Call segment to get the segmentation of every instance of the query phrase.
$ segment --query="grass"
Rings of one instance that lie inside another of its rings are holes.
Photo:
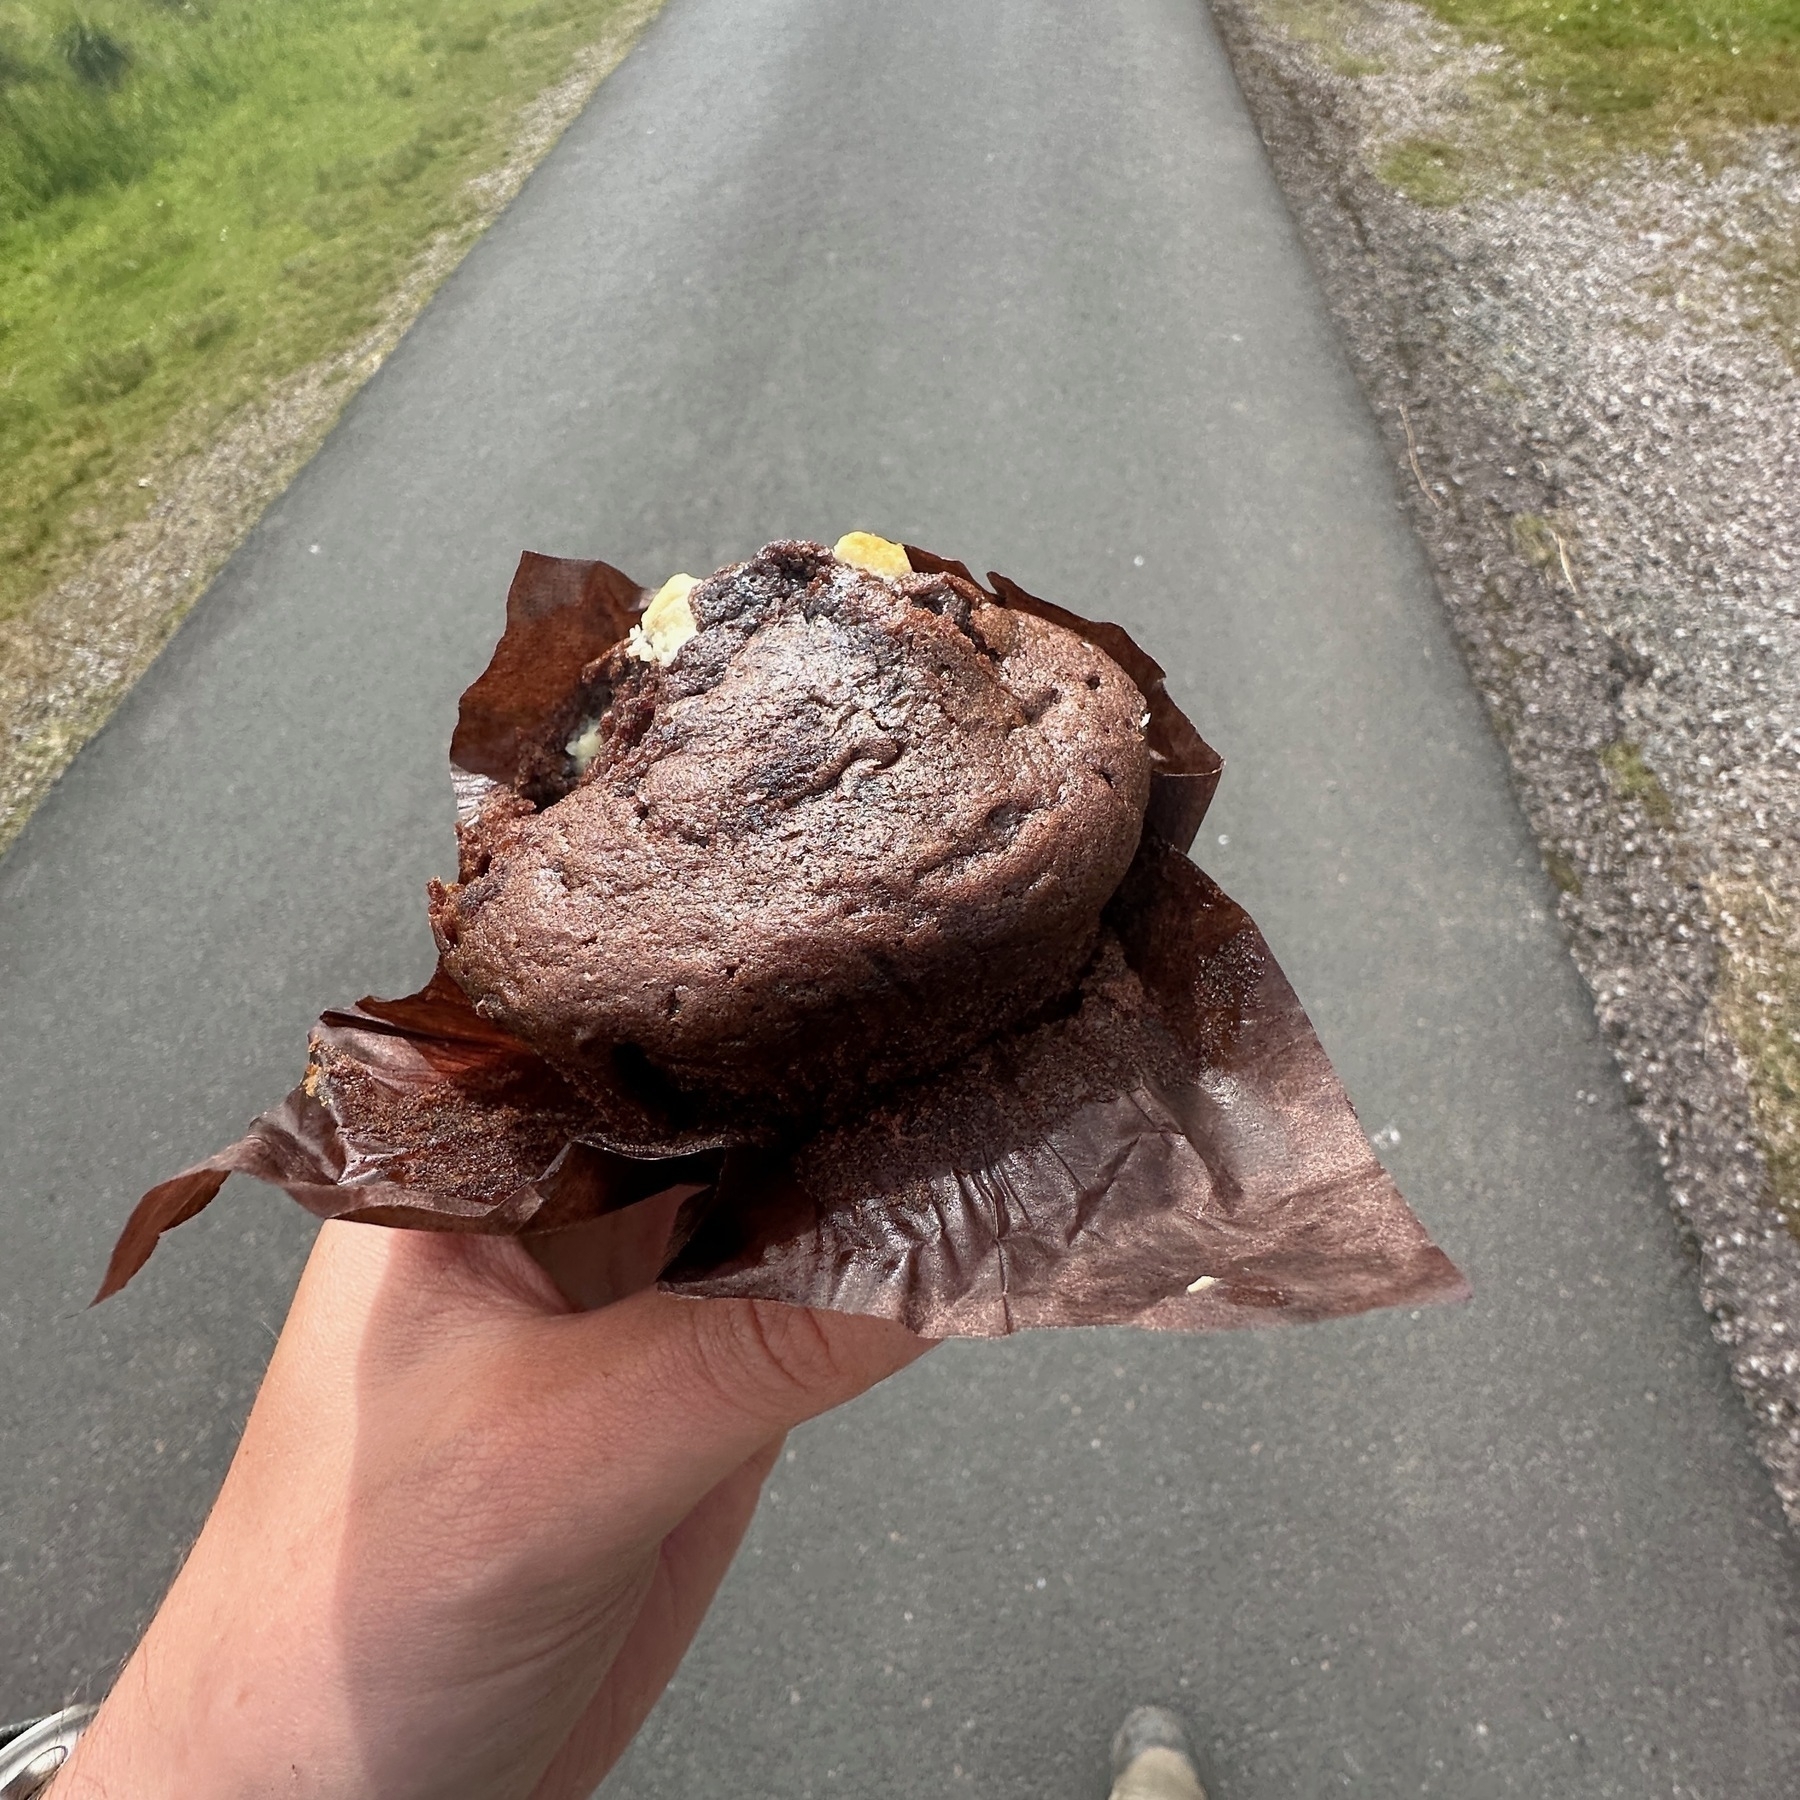
[[[1522,512],[1513,516],[1509,526],[1515,547],[1533,567],[1544,569],[1559,561],[1560,540],[1555,526],[1544,516],[1529,512]]]
[[[1603,128],[1612,140],[1649,145],[1760,125],[1800,125],[1800,0],[1424,0],[1431,11],[1470,37],[1504,45],[1558,110]]]
[[[1620,739],[1601,749],[1599,759],[1614,792],[1621,801],[1641,807],[1646,817],[1659,828],[1669,829],[1676,823],[1676,812],[1670,795],[1635,743]]]
[[[1578,898],[1583,890],[1579,875],[1572,861],[1558,849],[1550,848],[1545,850],[1543,857],[1544,865],[1551,879],[1560,892]]]
[[[1532,151],[1570,172],[1597,153],[1667,149],[1679,142],[1704,157],[1730,153],[1733,141],[1751,127],[1800,128],[1800,0],[1424,0],[1431,11],[1471,39],[1498,43],[1513,54],[1539,102],[1528,131],[1543,130]],[[1800,1235],[1800,935],[1767,889],[1748,887],[1712,898],[1723,935],[1716,1005],[1739,1048],[1773,1202]],[[1800,363],[1800,243],[1790,225],[1777,225],[1752,244],[1725,252],[1757,320]],[[1378,173],[1393,186],[1422,204],[1456,204],[1466,189],[1467,152],[1415,138],[1388,149]],[[1636,744],[1621,738],[1600,751],[1600,761],[1616,798],[1665,832],[1678,824],[1671,796]],[[1546,568],[1563,549],[1551,521],[1522,514],[1512,522],[1516,547],[1533,564]],[[1545,860],[1559,888],[1580,892],[1574,867],[1553,853]],[[1518,130],[1502,128],[1491,136],[1512,153],[1494,160],[1519,163]]]
[[[432,237],[469,214],[468,178],[504,159],[521,105],[566,72],[577,49],[598,37],[629,0],[202,0],[0,0],[0,623],[29,609],[35,596],[143,509],[154,459],[205,441],[237,407],[364,333],[408,266]]]
[[[1766,889],[1748,884],[1717,887],[1711,896],[1725,930],[1725,955],[1719,986],[1719,1007],[1746,1064],[1757,1140],[1764,1156],[1774,1200],[1791,1228],[1800,1234],[1800,933]]]
[[[1761,127],[1800,132],[1800,0],[1419,0],[1469,45],[1499,45],[1506,58],[1469,58],[1472,74],[1448,106],[1432,105],[1426,115],[1443,135],[1376,136],[1374,172],[1388,185],[1420,206],[1453,207],[1481,189],[1539,182],[1576,185],[1633,152],[1666,153],[1682,145],[1705,167],[1723,167],[1744,151],[1746,131]],[[1709,888],[1720,951],[1716,1005],[1741,1054],[1772,1201],[1800,1236],[1800,917],[1759,884],[1730,891]],[[1791,218],[1768,206],[1715,252],[1721,269],[1734,278],[1750,322],[1766,330],[1800,368],[1800,241]],[[1371,15],[1354,0],[1259,0],[1259,9],[1344,75],[1378,72],[1353,53],[1375,42],[1403,69],[1418,62],[1396,33],[1366,30]],[[1615,803],[1658,831],[1674,833],[1681,824],[1671,795],[1636,743],[1620,738],[1598,752]],[[1512,546],[1527,563],[1562,582],[1578,601],[1567,518],[1520,512],[1511,519]],[[1561,893],[1580,895],[1581,875],[1566,855],[1547,847],[1544,867]],[[1489,392],[1506,399],[1505,385],[1490,377]]]
[[[1469,192],[1464,153],[1458,146],[1441,139],[1414,136],[1397,143],[1382,156],[1377,172],[1383,180],[1417,203],[1429,206],[1448,206],[1458,204]]]

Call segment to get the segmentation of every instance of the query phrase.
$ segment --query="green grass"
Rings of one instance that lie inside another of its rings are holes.
[[[404,270],[434,234],[468,217],[467,178],[504,159],[520,104],[565,73],[577,48],[598,38],[629,0],[95,0],[0,0],[0,621],[21,613],[50,582],[142,509],[151,496],[138,485],[152,459],[203,441],[233,409],[366,331]]]
[[[1465,197],[1469,188],[1464,154],[1458,146],[1436,138],[1410,137],[1394,145],[1382,158],[1377,171],[1383,180],[1419,204],[1430,206],[1453,206]]]
[[[1800,124],[1800,0],[1425,0],[1432,11],[1473,38],[1501,43],[1519,57],[1529,78],[1549,95],[1558,109],[1605,129],[1609,139],[1651,144],[1751,126]]]
[[[1672,800],[1660,779],[1645,760],[1639,746],[1622,738],[1601,749],[1599,760],[1615,793],[1621,800],[1638,805],[1655,825],[1667,829],[1676,823],[1676,812]]]
[[[1579,875],[1572,861],[1563,853],[1552,848],[1545,851],[1543,859],[1547,873],[1560,892],[1576,897],[1580,896],[1583,890]]]

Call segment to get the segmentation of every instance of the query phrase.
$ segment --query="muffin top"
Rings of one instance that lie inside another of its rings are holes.
[[[447,970],[486,1015],[532,1044],[605,1108],[622,1087],[679,1114],[725,1110],[766,1121],[850,1110],[871,1088],[929,1072],[1070,994],[1096,944],[1100,915],[1136,851],[1150,784],[1143,697],[1105,654],[1064,627],[1001,606],[954,575],[910,573],[900,547],[858,536],[838,546],[783,541],[698,583],[676,577],[594,675],[610,703],[567,743],[580,780],[541,811],[507,795],[464,828],[462,882],[433,889],[432,919]]]

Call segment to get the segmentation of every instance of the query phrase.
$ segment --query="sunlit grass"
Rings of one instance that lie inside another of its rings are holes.
[[[99,0],[81,8],[0,0],[0,620],[20,612],[56,576],[142,509],[141,464],[178,430],[200,442],[237,406],[364,332],[405,269],[432,235],[465,216],[467,178],[503,159],[520,103],[557,79],[627,0]]]
[[[1459,146],[1439,139],[1415,136],[1399,141],[1384,154],[1377,169],[1382,179],[1421,205],[1444,206],[1457,204],[1468,193],[1469,183],[1465,170],[1465,156]]]
[[[1431,10],[1472,37],[1505,45],[1558,108],[1602,128],[1612,139],[1644,144],[1747,126],[1800,124],[1800,0],[1425,0]]]

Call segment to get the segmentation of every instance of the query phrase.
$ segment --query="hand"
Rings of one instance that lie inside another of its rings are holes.
[[[55,1800],[232,1800],[277,1794],[315,1800],[503,1800],[587,1796],[630,1741],[680,1660],[739,1544],[786,1431],[904,1366],[929,1346],[886,1322],[748,1301],[686,1301],[646,1290],[585,1313],[563,1297],[641,1288],[658,1263],[673,1204],[656,1200],[546,1243],[562,1288],[518,1242],[328,1223],[322,1230],[220,1497],[184,1568],[93,1727],[55,1784]]]

